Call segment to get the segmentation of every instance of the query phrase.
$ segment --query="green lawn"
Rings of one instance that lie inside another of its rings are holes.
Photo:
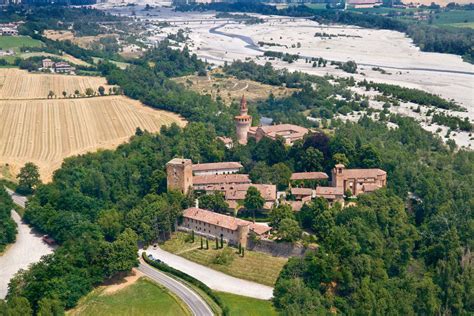
[[[21,47],[39,47],[43,46],[43,43],[28,36],[0,36],[0,48],[4,50],[11,49],[16,50],[14,51],[19,52]]]
[[[162,249],[179,255],[187,259],[238,278],[245,279],[266,285],[273,286],[287,260],[286,258],[276,257],[263,253],[245,250],[245,257],[239,256],[237,248],[231,248],[233,252],[233,260],[227,264],[217,264],[213,262],[215,257],[225,249],[215,250],[215,241],[209,241],[209,249],[199,249],[200,245],[200,237],[196,235],[194,243],[186,242],[186,233],[177,233],[168,241],[161,245]]]
[[[95,290],[81,300],[76,308],[68,313],[68,315],[81,316],[125,316],[158,315],[177,316],[190,315],[190,311],[185,308],[183,303],[173,296],[166,290],[149,280],[142,278],[135,283],[113,294],[101,294],[103,290]]]
[[[457,23],[445,24],[445,26],[448,26],[462,28],[469,28],[474,29],[474,22],[469,22],[467,23]]]
[[[458,10],[452,10],[445,12],[441,12],[437,14],[435,14],[435,18],[433,20],[433,24],[441,25],[453,24],[470,23],[474,22],[474,15],[472,11]]]
[[[270,301],[261,300],[222,292],[217,292],[217,293],[230,309],[230,316],[268,316],[279,315],[275,309]]]

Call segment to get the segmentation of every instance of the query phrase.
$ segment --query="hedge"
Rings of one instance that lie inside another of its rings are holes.
[[[152,266],[164,272],[169,273],[178,277],[179,278],[184,280],[196,286],[205,292],[221,309],[224,316],[229,316],[229,309],[227,305],[223,302],[221,298],[214,293],[207,285],[195,278],[179,270],[175,269],[164,263],[154,261],[147,257],[146,252],[142,252],[142,256],[145,261]]]

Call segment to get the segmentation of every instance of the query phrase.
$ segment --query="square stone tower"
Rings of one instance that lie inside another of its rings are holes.
[[[192,188],[193,184],[192,161],[189,159],[174,158],[166,164],[167,180],[167,186],[168,190],[180,190],[184,195],[188,193],[190,188]]]

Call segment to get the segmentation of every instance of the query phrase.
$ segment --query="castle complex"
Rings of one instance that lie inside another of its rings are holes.
[[[264,137],[272,139],[282,138],[284,140],[285,144],[291,146],[297,140],[303,139],[305,135],[311,132],[306,128],[291,124],[279,124],[268,126],[257,126],[251,127],[252,121],[252,117],[248,113],[248,109],[245,97],[243,95],[240,104],[240,115],[235,116],[234,120],[236,125],[236,134],[238,143],[243,145],[247,144],[248,138],[254,138],[258,142]],[[226,143],[226,139],[220,139],[225,143],[227,147],[230,147]]]

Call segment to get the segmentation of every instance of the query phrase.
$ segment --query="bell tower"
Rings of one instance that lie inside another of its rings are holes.
[[[252,120],[252,118],[248,113],[247,103],[244,94],[241,99],[240,106],[240,114],[234,118],[236,126],[237,141],[241,144],[245,145],[246,143],[247,145],[247,134],[250,128]]]

